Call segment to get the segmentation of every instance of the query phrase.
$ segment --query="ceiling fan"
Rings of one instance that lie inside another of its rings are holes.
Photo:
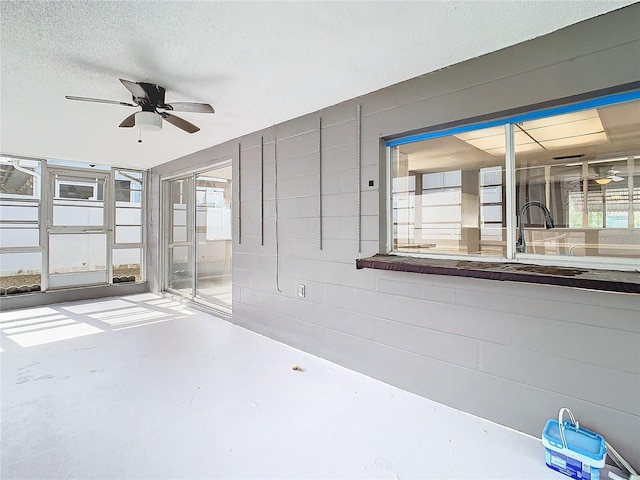
[[[595,167],[596,175],[595,182],[601,185],[605,185],[611,182],[619,182],[624,180],[624,177],[619,176],[620,171],[615,169],[611,166],[603,166],[599,167]]]
[[[98,103],[113,104],[132,107],[141,107],[141,111],[131,114],[120,123],[119,127],[129,128],[136,126],[148,130],[161,130],[163,119],[188,133],[194,133],[200,130],[197,126],[175,115],[168,113],[168,111],[203,113],[216,113],[211,105],[204,103],[182,102],[165,103],[165,89],[158,85],[145,82],[137,82],[121,79],[119,80],[131,94],[133,103],[85,97],[71,96],[65,96],[65,99]]]

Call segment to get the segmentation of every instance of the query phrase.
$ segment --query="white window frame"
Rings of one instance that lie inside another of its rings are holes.
[[[96,175],[106,178],[104,187],[105,221],[104,229],[107,233],[107,284],[112,285],[112,256],[114,250],[134,247],[141,249],[141,282],[145,282],[147,278],[147,252],[148,186],[148,172],[125,167],[115,167],[99,166],[95,171]],[[94,166],[78,162],[66,162],[48,159],[2,155],[3,163],[8,163],[12,160],[30,160],[40,162],[40,175],[35,174],[38,179],[36,191],[31,196],[7,194],[2,194],[2,199],[8,202],[36,201],[39,209],[39,246],[0,247],[0,254],[41,253],[41,288],[43,292],[50,289],[48,282],[49,264],[48,228],[53,220],[51,214],[54,197],[59,198],[59,186],[52,185],[51,169],[72,176],[88,172]],[[116,206],[115,195],[115,174],[117,170],[140,173],[142,177],[141,198],[142,235],[140,243],[122,243],[116,244],[114,235]],[[97,184],[89,182],[64,182],[60,183],[72,183],[78,185],[91,186],[95,191]],[[59,227],[70,231],[81,230],[86,230],[86,227]]]
[[[141,262],[140,278],[141,283],[147,281],[147,228],[148,210],[147,205],[148,175],[147,171],[139,170],[123,167],[111,167],[111,175],[110,188],[113,193],[112,210],[112,220],[111,227],[113,231],[110,244],[110,280],[112,283],[113,275],[113,254],[115,250],[122,250],[135,248],[139,248],[141,252],[140,262]],[[126,172],[141,173],[140,207],[141,213],[141,237],[140,242],[135,243],[116,242],[116,227],[119,226],[116,219],[117,213],[117,208],[135,208],[133,207],[118,207],[116,196],[116,171]]]

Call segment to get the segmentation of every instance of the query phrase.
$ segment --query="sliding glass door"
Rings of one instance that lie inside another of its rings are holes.
[[[232,248],[231,235],[231,165],[197,174],[196,179],[196,239],[196,297],[220,307],[231,309],[231,252]]]
[[[230,161],[206,171],[165,181],[164,191],[167,198],[165,210],[165,222],[167,229],[166,255],[167,255],[166,289],[196,302],[205,304],[227,313],[231,313],[232,263],[231,215],[232,183],[232,171]]]
[[[175,291],[190,298],[193,294],[193,213],[194,209],[193,200],[193,177],[188,177],[169,181],[166,191],[168,195],[167,224],[168,247],[167,266],[167,289]]]

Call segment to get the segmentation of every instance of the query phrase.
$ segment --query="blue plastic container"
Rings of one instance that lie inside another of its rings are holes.
[[[546,465],[550,468],[578,480],[600,480],[600,469],[604,467],[606,454],[606,441],[601,435],[579,426],[577,422],[561,421],[563,409],[560,414],[560,420],[549,419],[542,433],[542,443],[545,448]],[[573,416],[569,411],[570,417],[574,420]]]

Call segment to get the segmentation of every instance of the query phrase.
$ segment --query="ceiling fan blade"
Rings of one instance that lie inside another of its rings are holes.
[[[91,98],[87,97],[69,96],[65,96],[66,99],[80,101],[99,103],[112,104],[134,107],[137,106],[129,103],[111,100]]]
[[[624,179],[624,178],[614,174],[607,177],[613,181],[616,182],[623,181]]]
[[[135,126],[135,116],[137,112],[133,114],[132,114],[123,120],[119,126],[120,127],[130,128]]]
[[[215,111],[211,105],[205,103],[183,102],[174,102],[170,104],[166,104],[158,108],[161,108],[172,111],[190,112],[199,113],[215,113]]]
[[[138,83],[123,79],[119,79],[122,84],[123,84],[135,98],[144,98],[149,99],[148,95],[144,88],[140,85]]]
[[[189,133],[194,133],[200,130],[198,127],[183,119],[174,115],[164,112],[162,112],[161,115],[165,120],[177,127]]]

